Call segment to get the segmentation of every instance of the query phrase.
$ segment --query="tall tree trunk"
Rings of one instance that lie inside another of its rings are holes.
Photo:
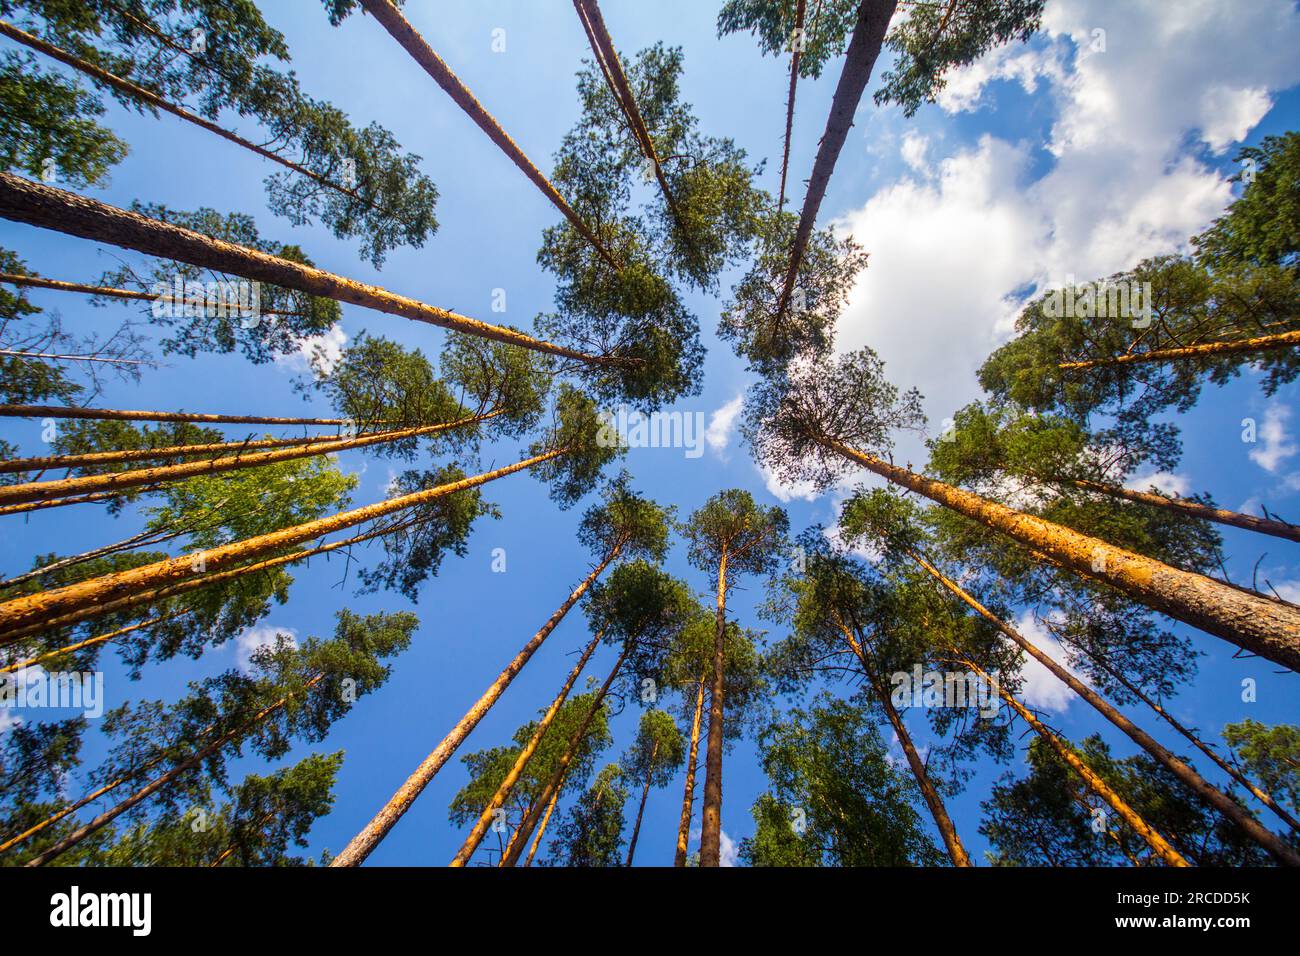
[[[1037,475],[1030,475],[1037,480],[1045,480],[1056,484],[1071,485],[1079,489],[1142,504],[1194,518],[1288,539],[1294,541],[1300,541],[1300,526],[1281,521],[1263,518],[1224,509],[1217,508],[1182,498],[1171,498],[1149,492],[1139,491],[1107,483],[1084,479],[1052,478],[1039,479]]]
[[[659,746],[657,740],[653,747],[644,783],[642,796],[640,801],[633,831],[630,838],[628,851],[625,866],[630,868],[632,863],[650,787],[654,763]]]
[[[287,695],[276,702],[257,713],[250,721],[219,736],[210,743],[153,780],[116,805],[75,830],[26,863],[27,867],[42,866],[77,844],[153,794],[165,788],[187,771],[194,768],[228,744],[243,737],[259,723],[284,706],[295,695]],[[322,679],[323,675],[318,674],[303,685],[300,693],[308,691]]]
[[[1167,722],[1170,726],[1195,746],[1227,774],[1266,806],[1294,831],[1300,834],[1300,821],[1278,803],[1272,795],[1259,787],[1237,767],[1220,755],[1198,736],[1121,673],[1093,655],[1088,655],[1093,661],[1134,696]]]
[[[827,124],[820,143],[791,251],[789,263],[777,311],[778,322],[785,314],[794,291],[803,257],[837,160],[852,125],[854,116],[879,54],[891,19],[897,6],[897,0],[863,0],[859,8],[855,27],[846,54],[845,63],[834,94]]]
[[[58,406],[8,404],[0,406],[0,417],[56,418],[102,420],[162,422],[188,422],[222,424],[309,425],[324,425],[349,426],[361,424],[345,418],[310,418],[237,415],[141,410],[96,409],[71,406]]]
[[[284,448],[318,444],[340,440],[339,436],[319,435],[289,438],[246,440],[216,443],[164,446],[134,449],[121,449],[109,451],[0,460],[0,473],[72,469],[80,467],[159,459],[191,457],[199,455],[220,455],[230,452],[236,453],[273,448]]]
[[[727,568],[728,558],[724,547],[719,563],[714,655],[706,755],[706,772],[701,816],[702,824],[700,851],[700,867],[720,867],[721,844],[722,765],[724,733]]]
[[[864,674],[885,711],[942,838],[953,865],[957,867],[972,867],[972,862],[959,837],[940,794],[929,776],[928,772],[900,715],[894,706],[889,690],[880,681],[876,669],[868,659],[864,649],[851,630],[836,614],[837,624],[854,654],[858,658]]]
[[[0,356],[11,356],[19,358],[64,361],[75,361],[96,362],[108,364],[128,366],[157,366],[150,360],[135,360],[86,355],[34,352],[0,348]]]
[[[620,267],[617,261],[539,169],[528,158],[519,147],[409,22],[390,0],[359,0],[363,8],[379,22],[398,43],[506,155],[527,178],[541,191],[606,262],[617,271]]]
[[[359,306],[547,354],[591,364],[618,364],[622,359],[589,355],[424,303],[387,290],[189,230],[72,193],[0,171],[0,217],[148,254]]]
[[[388,834],[470,733],[487,713],[541,645],[608,566],[618,557],[626,543],[625,539],[619,541],[601,561],[583,580],[537,632],[521,649],[439,744],[423,761],[365,827],[355,835],[344,849],[331,863],[332,867],[359,866]]]
[[[516,865],[524,846],[538,824],[542,805],[552,803],[559,794],[569,767],[585,739],[588,729],[602,706],[610,688],[632,648],[634,642],[628,642],[596,695],[583,721],[571,737],[566,748],[545,787],[514,835],[498,866],[511,867]]]
[[[802,48],[806,41],[803,34],[806,0],[797,0],[795,16],[795,29],[798,39],[793,44],[790,68],[790,79],[787,98],[784,141],[779,193],[778,212],[784,208],[792,135],[796,92]]]
[[[682,811],[678,831],[674,863],[675,867],[686,867],[690,823],[693,815],[694,794],[703,706],[705,695],[705,683],[708,672],[707,667],[700,675],[693,718],[686,770]]]
[[[973,493],[918,474],[852,448],[833,439],[823,438],[821,444],[893,483],[913,491],[1009,537],[1083,577],[1107,584],[1134,600],[1292,670],[1300,671],[1300,608],[1248,593],[1203,575],[1178,569],[1046,520],[1017,511]]]
[[[105,287],[46,278],[41,276],[10,273],[0,273],[0,282],[21,286],[76,293],[134,301],[161,302],[184,305],[194,301],[168,294],[157,294],[121,288]],[[304,314],[300,311],[268,308],[262,308],[261,313],[268,315],[300,317]]]
[[[326,187],[348,196],[372,208],[378,208],[353,191],[264,147],[258,145],[221,126],[166,100],[149,90],[103,69],[20,29],[0,19],[0,34],[56,60],[137,101],[186,121],[256,154],[279,164]]]
[[[0,588],[10,588],[26,581],[42,577],[54,571],[88,561],[100,557],[159,543],[179,536],[186,531],[174,531],[164,532],[147,530],[122,540],[84,552],[66,557],[0,582]]]
[[[200,576],[288,547],[483,484],[563,455],[568,449],[556,449],[489,472],[261,535],[208,549],[189,555],[169,559],[0,603],[0,633],[50,621],[62,615],[162,585]]]
[[[556,789],[549,802],[539,825],[531,846],[524,863],[524,867],[530,867],[542,841],[550,819],[557,804],[563,785],[563,777],[561,777],[560,784]]]
[[[446,431],[479,423],[501,412],[495,412],[448,423],[434,424],[363,435],[354,438],[330,439],[315,444],[204,460],[63,479],[0,486],[0,505],[52,500],[68,496],[108,491],[116,492],[131,488],[168,483],[192,477],[257,467],[280,462],[353,450]]]
[[[1300,329],[1287,332],[1236,340],[1215,342],[1165,349],[1154,349],[1144,352],[1123,354],[1105,359],[1060,363],[1057,367],[1062,370],[1081,370],[1130,364],[1185,360],[1229,354],[1275,350],[1300,346]]]
[[[59,648],[43,652],[36,656],[0,667],[0,674],[15,672],[42,663],[51,659],[100,645],[119,637],[162,622],[186,615],[189,611],[165,614],[142,621]]]
[[[689,241],[681,215],[663,171],[654,143],[647,128],[596,0],[574,0],[574,6],[586,30],[597,60],[603,64],[605,75],[615,99],[619,101],[645,157],[652,165],[653,171],[672,218],[684,240]]]
[[[1300,866],[1300,856],[1284,840],[1261,825],[1241,804],[1206,781],[1196,770],[1169,751],[1125,716],[1104,698],[1025,637],[1015,628],[991,612],[981,603],[918,553],[910,552],[911,557],[944,587],[1045,667],[1055,676],[1143,749],[1200,798],[1231,820],[1252,839],[1285,865]]]
[[[1167,866],[1186,867],[1190,865],[1164,837],[1150,826],[1069,747],[1056,734],[1049,730],[1000,683],[996,682],[998,692],[1006,702],[1048,745],[1056,754],[1084,780],[1085,784],[1121,817]],[[982,669],[953,648],[954,652],[962,663],[992,686],[994,683]]]
[[[543,738],[565,701],[574,684],[603,637],[603,631],[593,637],[570,672],[564,684],[539,722],[534,732],[524,746],[460,849],[449,865],[454,868],[466,866],[493,822],[497,811],[502,807],[530,762]]]

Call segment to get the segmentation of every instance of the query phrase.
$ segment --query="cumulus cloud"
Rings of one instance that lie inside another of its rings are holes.
[[[336,323],[323,333],[304,337],[300,342],[297,351],[275,356],[274,362],[279,366],[294,372],[311,372],[319,378],[327,377],[340,362],[348,337],[340,324]]]
[[[733,399],[712,412],[705,434],[705,441],[714,452],[722,456],[729,445],[734,428],[743,404],[743,394],[737,394]]]
[[[1166,471],[1159,471],[1147,475],[1130,477],[1124,484],[1125,488],[1138,491],[1146,491],[1153,487],[1166,494],[1185,497],[1191,492],[1191,482],[1188,476]]]
[[[1288,0],[1237,5],[1204,2],[1112,4],[1103,0],[1052,0],[1044,11],[1043,33],[1030,44],[1005,46],[952,75],[938,105],[950,113],[981,108],[996,81],[1015,81],[1056,110],[1043,148],[990,136],[935,157],[933,141],[905,133],[898,148],[906,167],[902,176],[835,221],[836,229],[853,234],[872,256],[839,323],[838,347],[846,351],[869,345],[880,352],[892,380],[921,388],[932,423],[980,395],[975,373],[983,358],[1009,337],[1025,298],[1075,275],[1081,281],[1110,275],[1150,256],[1176,251],[1220,214],[1233,195],[1226,179],[1198,159],[1190,143],[1221,153],[1246,136],[1268,110],[1273,92],[1300,83],[1300,61],[1287,52],[1300,44],[1300,22]],[[913,442],[900,450],[923,460],[925,451]]]
[[[1022,670],[1023,681],[1020,699],[1028,706],[1055,713],[1064,713],[1077,695],[1041,663],[1025,654]],[[1014,623],[1015,628],[1037,647],[1058,663],[1065,665],[1067,657],[1061,645],[1031,613],[1025,612]]]
[[[725,830],[720,830],[720,858],[719,865],[722,867],[732,867],[736,866],[738,859],[738,846],[726,832]]]
[[[1266,471],[1273,473],[1277,473],[1282,463],[1296,454],[1298,449],[1287,427],[1291,414],[1291,409],[1279,402],[1272,402],[1266,409],[1257,431],[1258,445],[1249,452],[1249,458]]]
[[[274,647],[278,635],[286,635],[293,646],[297,646],[297,629],[272,625],[261,625],[252,627],[242,632],[235,640],[236,660],[238,668],[245,673],[251,672],[253,655],[262,647]]]

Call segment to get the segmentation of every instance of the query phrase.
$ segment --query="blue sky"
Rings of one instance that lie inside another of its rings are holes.
[[[910,120],[864,101],[822,208],[822,221],[852,232],[872,255],[838,328],[841,348],[876,347],[897,384],[921,388],[933,428],[978,394],[973,370],[1009,333],[1020,295],[1051,282],[1104,276],[1149,255],[1176,250],[1230,202],[1236,147],[1298,126],[1300,21],[1287,0],[1164,4],[1050,0],[1042,33],[1029,44],[999,50],[954,76],[943,98]],[[265,210],[261,183],[269,164],[182,122],[110,110],[108,120],[132,151],[94,196],[124,207],[133,199],[253,213],[264,236],[299,243],[324,268],[470,315],[525,326],[550,307],[553,283],[534,263],[541,230],[557,220],[556,211],[371,19],[356,15],[334,30],[316,3],[267,0],[263,12],[286,36],[305,91],[341,106],[357,124],[378,120],[418,155],[440,190],[439,232],[425,248],[395,250],[380,273],[320,227],[294,229]],[[318,749],[346,749],[334,812],[313,830],[310,851],[341,850],[586,572],[589,558],[574,539],[582,508],[560,512],[537,481],[520,474],[487,487],[503,518],[478,524],[465,559],[451,559],[420,594],[418,635],[382,691],[363,700]],[[589,49],[569,3],[482,0],[474,3],[408,4],[408,17],[543,170],[578,112],[573,75]],[[765,186],[777,190],[786,77],[784,63],[760,56],[751,37],[715,38],[713,3],[607,1],[602,8],[615,42],[626,55],[660,40],[685,49],[684,93],[709,134],[731,136],[756,159],[767,158]],[[1176,473],[1155,479],[1170,490],[1211,492],[1226,507],[1300,515],[1300,466],[1294,385],[1265,400],[1248,373],[1181,418],[1186,453]],[[699,459],[675,449],[634,449],[625,461],[641,491],[688,514],[720,489],[739,486],[789,509],[793,530],[833,520],[846,489],[818,496],[776,484],[756,469],[726,414],[749,381],[742,365],[713,334],[724,298],[690,296],[708,352],[703,391],[675,408],[705,414],[715,439]],[[299,416],[327,410],[292,391],[300,360],[256,367],[235,356],[176,357],[137,384],[111,385],[99,405]],[[1201,674],[1173,703],[1172,712],[1213,739],[1224,723],[1248,716],[1267,722],[1298,720],[1293,689],[1259,661],[1234,660],[1226,643],[1194,633]],[[75,552],[129,535],[140,523],[132,512],[114,520],[87,505],[10,518],[0,539],[0,572],[16,573],[41,551]],[[588,635],[576,611],[561,626],[469,739],[461,753],[499,744],[548,702]],[[408,603],[395,594],[360,596],[337,560],[297,568],[290,603],[273,608],[262,627],[325,636],[338,609],[400,609]],[[464,838],[447,823],[446,806],[466,778],[458,759],[447,766],[371,858],[379,864],[443,864]],[[122,253],[23,226],[0,222],[0,242],[48,277],[91,282]],[[173,699],[188,680],[235,665],[239,650],[232,644],[151,668],[134,684],[104,655],[109,704],[140,697]],[[1248,581],[1255,562],[1282,594],[1300,596],[1300,556],[1287,543],[1227,530],[1224,541],[1234,581]],[[833,66],[820,81],[799,84],[789,192],[799,204],[839,69]],[[751,741],[741,741],[726,759],[723,828],[733,842],[753,832],[749,806],[766,785]],[[681,795],[681,779],[650,798],[638,850],[641,864],[670,864]],[[437,355],[442,333],[431,327],[346,306],[336,345],[366,329]],[[1101,728],[1091,712],[1039,676],[1029,682],[1029,696],[1073,739]],[[979,856],[979,801],[1006,768],[989,765],[949,805],[964,842]],[[122,306],[93,310],[75,296],[35,294],[74,331],[108,326]],[[350,453],[342,463],[360,474],[356,503],[382,498],[390,464]],[[41,453],[39,421],[4,420],[0,435],[30,454]],[[755,628],[759,581],[745,581],[730,602],[737,620]],[[666,566],[704,593],[709,585],[677,545]],[[614,760],[630,743],[639,709],[631,703],[615,722]],[[899,460],[924,461],[923,448],[910,438],[899,445]],[[1241,680],[1259,681],[1258,702],[1240,701]],[[1259,422],[1258,442],[1241,442],[1241,421]],[[614,658],[603,648],[588,671],[602,676]],[[494,288],[506,290],[507,314],[490,312]],[[514,446],[485,453],[485,463],[512,461]],[[506,549],[507,572],[490,570],[494,548]],[[1171,747],[1185,748],[1141,714],[1141,721]],[[1117,753],[1131,753],[1129,741],[1106,731]],[[505,30],[506,52],[491,51],[497,28]],[[924,742],[922,714],[907,721]]]

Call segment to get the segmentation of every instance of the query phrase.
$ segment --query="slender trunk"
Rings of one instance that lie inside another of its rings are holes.
[[[706,668],[700,676],[693,719],[686,771],[682,811],[678,831],[674,863],[674,867],[686,867],[690,823],[693,816],[693,804],[703,706],[705,695]]]
[[[92,503],[110,501],[123,497],[126,492],[100,492],[52,499],[0,506],[0,516],[24,513],[84,503]],[[140,489],[140,493],[145,493],[157,490],[155,486],[147,486]]]
[[[852,125],[854,116],[879,54],[891,19],[897,6],[897,0],[863,0],[858,11],[856,24],[846,54],[846,60],[833,97],[830,113],[818,150],[791,252],[777,313],[778,319],[787,311],[797,280],[803,256],[839,155]]]
[[[803,35],[803,26],[805,14],[806,0],[797,0],[795,18],[795,28],[797,39],[793,45],[790,68],[790,79],[787,97],[785,131],[779,193],[778,212],[784,207],[792,134],[796,91],[802,47],[806,41]]]
[[[1186,867],[1190,865],[1164,837],[1151,827],[1068,746],[1054,733],[1049,730],[1008,691],[996,682],[999,694],[1014,711],[1029,724],[1057,755],[1084,780],[1085,784],[1121,817],[1167,866]],[[995,684],[984,671],[954,648],[959,660],[991,686]]]
[[[188,422],[222,424],[309,425],[351,426],[361,424],[345,418],[308,418],[253,416],[141,410],[98,409],[64,406],[24,405],[0,405],[0,417],[56,418],[131,421],[168,422]]]
[[[1237,767],[1225,759],[1137,686],[1125,678],[1123,674],[1098,659],[1095,655],[1089,654],[1090,658],[1133,695],[1163,719],[1175,730],[1207,756],[1222,770],[1271,810],[1294,831],[1300,834],[1300,822],[1274,799],[1272,795],[1259,787]]]
[[[1057,367],[1062,370],[1081,370],[1130,364],[1184,360],[1229,354],[1275,350],[1300,346],[1300,329],[1287,332],[1237,340],[1206,343],[1190,346],[1151,350],[1139,353],[1128,353],[1105,359],[1060,363]]]
[[[584,650],[579,660],[571,670],[564,684],[543,716],[528,741],[521,750],[514,763],[480,816],[473,829],[450,864],[451,868],[466,866],[493,822],[496,813],[504,804],[537,750],[541,741],[561,708],[578,677],[603,637],[603,631],[593,638]]]
[[[384,211],[353,191],[264,147],[258,145],[221,126],[161,97],[149,90],[99,67],[16,27],[4,21],[0,21],[0,34],[56,60],[129,97],[201,128],[374,209]]]
[[[1285,865],[1300,866],[1300,856],[1284,840],[1261,825],[1244,806],[1206,781],[1196,770],[1173,754],[1130,720],[1104,698],[977,600],[918,553],[910,552],[910,557],[953,594],[1041,664],[1144,750],[1200,798],[1231,820],[1252,839]]]
[[[387,835],[475,727],[487,713],[545,640],[603,572],[618,556],[626,542],[621,540],[583,580],[537,632],[521,649],[438,745],[423,761],[372,819],[352,839],[344,849],[331,863],[332,867],[359,866]]]
[[[706,772],[702,805],[702,826],[700,850],[700,867],[720,867],[721,806],[722,802],[722,754],[724,739],[725,664],[727,566],[728,556],[724,547],[719,562],[714,654],[706,755]]]
[[[186,615],[190,611],[184,611],[158,616],[142,621],[59,648],[44,652],[34,657],[1,667],[0,674],[15,672],[42,663],[51,659],[100,645],[119,637],[162,622]]]
[[[317,444],[339,440],[338,436],[319,435],[290,438],[248,440],[215,443],[167,446],[39,457],[15,458],[0,461],[0,473],[70,469],[74,468],[128,462],[250,451],[272,448],[283,448]]]
[[[158,302],[186,305],[195,301],[167,294],[157,294],[121,288],[98,286],[52,279],[39,276],[8,273],[0,273],[0,283],[51,290],[87,294],[95,296],[137,301]],[[267,315],[302,317],[303,313],[296,310],[286,310],[261,307],[261,313]]]
[[[644,783],[643,790],[633,830],[630,838],[628,851],[625,866],[630,868],[632,863],[650,787],[655,757],[656,757],[659,745],[657,740],[653,747]]]
[[[0,505],[52,500],[64,497],[91,493],[116,492],[131,488],[168,483],[192,477],[257,467],[287,461],[348,451],[446,431],[479,423],[500,413],[500,411],[447,423],[442,423],[368,434],[353,438],[331,439],[309,445],[167,465],[63,479],[0,486]]]
[[[897,736],[911,769],[942,838],[953,865],[957,867],[972,867],[972,862],[959,837],[942,799],[929,776],[928,772],[900,715],[894,706],[889,691],[879,682],[876,670],[870,663],[860,642],[844,622],[837,619],[837,624],[862,667],[864,674],[881,704]]]
[[[443,496],[472,488],[563,455],[568,449],[556,449],[496,470],[297,525],[186,555],[165,560],[0,603],[0,631],[5,632],[48,621],[59,616],[162,585],[200,576],[355,525],[432,501]]]
[[[167,586],[133,593],[123,598],[89,607],[5,634],[0,640],[0,646],[7,646],[29,636],[58,628],[68,627],[88,619],[119,612],[216,585],[235,578],[267,570],[345,548],[409,528],[420,523],[417,518],[409,518],[355,536],[234,568]]]
[[[9,588],[33,579],[39,578],[55,571],[104,556],[148,545],[156,544],[178,537],[184,531],[160,532],[146,530],[140,533],[114,543],[64,558],[0,582],[0,588]]]
[[[549,804],[558,796],[569,767],[585,739],[589,727],[602,706],[610,688],[632,648],[632,642],[628,642],[624,647],[619,657],[596,695],[583,721],[573,734],[556,767],[534,806],[524,818],[502,857],[499,867],[512,867],[516,865],[526,843],[537,826],[542,802]]]
[[[508,157],[516,166],[556,207],[607,263],[617,271],[620,265],[545,176],[527,157],[519,147],[409,22],[390,0],[360,0],[361,6],[382,25],[397,42]]]
[[[148,254],[359,306],[536,351],[591,364],[616,364],[619,359],[590,355],[533,338],[521,332],[473,319],[387,290],[209,236],[0,171],[0,217]]]
[[[1217,508],[1182,498],[1171,498],[1149,492],[1138,491],[1107,483],[1084,479],[1049,478],[1043,479],[1059,484],[1072,485],[1080,489],[1146,505],[1194,518],[1288,539],[1294,541],[1300,541],[1300,526],[1281,521],[1263,518],[1224,509]]]
[[[116,805],[75,830],[26,863],[28,867],[42,866],[77,844],[153,794],[165,788],[187,771],[194,768],[228,744],[244,736],[263,720],[284,706],[295,695],[287,695],[259,712],[247,723],[224,733],[210,743],[150,782]],[[303,686],[302,692],[306,692],[324,677],[318,674]]]
[[[75,361],[96,362],[108,364],[132,366],[155,365],[150,360],[133,360],[102,357],[98,356],[32,352],[8,349],[0,349],[0,355],[31,359],[42,359],[66,361]]]
[[[207,865],[211,868],[219,867],[236,851],[238,844],[232,841],[223,851],[219,856]],[[275,810],[264,815],[260,820],[258,824],[259,829],[264,826],[273,819],[275,815]]]
[[[655,176],[672,218],[684,240],[689,241],[679,209],[672,195],[653,142],[645,123],[596,0],[574,0],[574,6],[587,31],[595,55],[605,66],[605,75],[612,87],[611,92],[622,105],[636,138],[645,157],[652,165]]]
[[[540,845],[552,814],[558,802],[563,783],[563,776],[559,785],[552,796],[540,823],[527,856],[524,863],[524,867],[530,867]]]
[[[1024,514],[973,493],[915,473],[830,439],[822,439],[823,445],[892,482],[913,491],[1013,539],[1082,577],[1106,583],[1134,600],[1292,670],[1300,671],[1300,608],[1248,593],[1203,575],[1178,569],[1033,515]]]

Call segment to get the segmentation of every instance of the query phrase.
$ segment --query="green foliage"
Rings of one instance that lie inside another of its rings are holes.
[[[902,106],[905,116],[912,117],[923,103],[933,103],[946,85],[945,74],[950,68],[968,66],[993,48],[1017,40],[1025,43],[1039,28],[1045,0],[982,0],[975,2],[947,2],[915,4],[907,8],[907,17],[897,22],[886,37],[885,46],[896,54],[892,68],[884,73],[882,88],[874,95],[877,105],[892,103]]]
[[[641,715],[635,740],[620,762],[629,780],[657,787],[668,786],[684,763],[686,754],[686,743],[682,733],[671,715],[665,711],[651,708]]]
[[[591,397],[564,382],[556,392],[552,408],[552,422],[544,437],[530,446],[528,455],[533,456],[556,450],[563,450],[563,454],[534,466],[534,474],[551,486],[551,497],[563,508],[571,507],[595,486],[605,465],[626,451],[619,441],[608,441],[609,430],[604,417]]]
[[[445,381],[460,390],[459,401],[464,405],[486,411],[501,411],[501,416],[493,419],[492,429],[514,438],[525,434],[540,418],[552,382],[549,364],[537,352],[480,337],[450,332],[441,355],[441,368]]]
[[[1233,752],[1247,776],[1255,781],[1277,801],[1289,803],[1293,811],[1300,810],[1300,727],[1288,724],[1268,726],[1248,718],[1236,723],[1227,725],[1223,728],[1223,738]]]
[[[1232,179],[1247,182],[1241,197],[1206,232],[1192,240],[1200,260],[1215,270],[1233,266],[1280,266],[1295,269],[1300,248],[1300,132],[1291,131],[1281,136],[1266,136],[1258,146],[1243,147],[1235,158],[1238,163],[1251,165],[1253,181],[1247,178],[1245,168]]]
[[[5,170],[43,178],[51,172],[62,183],[77,189],[103,182],[109,169],[126,157],[128,145],[96,121],[105,112],[101,103],[72,80],[55,72],[41,70],[34,54],[9,50],[0,57],[0,152],[0,162]]]
[[[184,105],[213,121],[224,111],[260,123],[263,135],[250,137],[313,175],[284,170],[266,178],[268,202],[274,212],[301,226],[318,217],[338,239],[362,237],[361,255],[379,269],[389,251],[404,244],[418,248],[438,229],[434,211],[438,193],[432,181],[419,171],[420,156],[403,152],[391,133],[376,123],[356,129],[341,110],[303,94],[294,73],[277,71],[268,61],[288,62],[289,54],[282,35],[266,24],[252,0],[151,0],[147,3],[76,5],[63,0],[35,3],[10,0],[3,5],[6,12],[33,7],[31,29],[57,45],[172,102]],[[156,115],[157,109],[107,85],[103,90],[127,108]],[[83,120],[59,134],[87,139]],[[99,108],[98,101],[83,94],[82,114]]]
[[[733,343],[736,352],[761,374],[777,377],[794,361],[824,361],[829,358],[836,323],[858,274],[866,267],[868,257],[849,235],[839,240],[830,228],[812,232],[801,260],[791,300],[782,314],[779,307],[799,217],[793,213],[773,212],[763,218],[757,252],[751,268],[733,289],[732,299],[722,310],[718,336]]]
[[[720,561],[726,556],[728,581],[742,574],[770,574],[776,571],[786,544],[788,518],[784,510],[776,506],[765,508],[756,504],[751,494],[741,489],[728,489],[714,495],[677,528],[688,543],[688,559],[693,566],[710,574],[713,581],[717,583]]]
[[[723,738],[729,742],[742,738],[759,721],[772,689],[765,660],[760,651],[761,635],[728,620],[724,636],[723,678],[726,714]],[[687,725],[692,721],[697,687],[702,678],[708,687],[712,682],[716,637],[716,615],[702,608],[680,631],[674,645],[664,660],[664,685],[679,688],[678,715]]]
[[[791,368],[785,375],[766,378],[752,386],[746,400],[742,430],[759,460],[781,481],[790,484],[806,481],[823,490],[858,467],[824,444],[834,440],[852,449],[879,456],[887,455],[892,446],[892,432],[896,429],[922,430],[925,422],[920,395],[915,388],[902,392],[885,378],[883,361],[869,347],[831,361],[813,362]]]
[[[808,711],[793,709],[785,719],[768,727],[760,738],[761,760],[773,790],[760,796],[753,809],[757,833],[741,843],[740,855],[750,866],[905,866],[942,864],[942,856],[927,835],[914,805],[919,795],[905,774],[891,766],[886,746],[871,718],[847,702],[824,698]]]
[[[667,552],[669,534],[675,509],[671,506],[665,507],[631,490],[629,474],[622,472],[606,484],[601,493],[602,503],[590,507],[584,514],[578,533],[579,541],[594,554],[603,557],[609,554],[617,544],[622,543],[621,554],[628,557],[641,556],[656,562],[662,561]]]
[[[622,769],[616,764],[609,764],[600,772],[590,788],[581,794],[557,827],[550,852],[552,863],[570,867],[613,867],[622,865],[624,806],[629,796]]]
[[[362,568],[360,572],[364,592],[374,592],[381,588],[399,591],[413,602],[417,601],[420,584],[437,574],[443,559],[449,551],[462,558],[467,552],[468,538],[476,518],[485,515],[501,517],[495,506],[483,499],[480,488],[472,488],[436,498],[403,511],[393,530],[378,539],[387,558],[375,568]],[[446,465],[434,470],[408,470],[395,477],[390,485],[388,497],[393,498],[462,480],[467,475],[456,465]]]
[[[827,61],[844,54],[856,20],[861,0],[814,0],[804,24],[804,33],[799,65],[799,77],[818,79]],[[794,6],[792,0],[727,0],[719,14],[717,24],[718,36],[747,31],[755,35],[763,53],[778,56],[791,51],[794,44]]]
[[[341,317],[341,307],[337,301],[257,282],[260,316],[244,317],[228,311],[181,306],[158,310],[152,321],[171,332],[161,343],[164,354],[178,354],[193,357],[201,352],[231,353],[238,348],[251,363],[269,363],[275,356],[293,353],[302,348],[310,337],[327,332]],[[222,214],[206,206],[192,213],[173,210],[161,204],[145,204],[135,201],[131,211],[302,265],[315,265],[299,247],[262,239],[251,216],[237,213]],[[132,287],[152,293],[172,294],[176,283],[245,282],[236,276],[214,275],[208,270],[177,261],[153,260],[140,273],[128,266],[106,273],[99,283],[105,286]]]
[[[592,586],[586,606],[591,631],[603,633],[606,643],[628,650],[622,673],[635,685],[644,680],[663,681],[666,656],[671,652],[680,633],[699,609],[689,585],[639,558],[617,566],[601,581]]]
[[[95,860],[107,866],[304,866],[311,862],[288,852],[290,846],[307,847],[307,835],[315,821],[329,812],[334,804],[332,789],[344,755],[341,751],[327,755],[312,754],[299,762],[265,777],[251,774],[232,790],[229,799],[217,805],[214,799],[199,803],[182,813],[172,812],[138,822]]]
[[[62,782],[81,764],[82,737],[87,723],[83,716],[63,720],[32,724],[18,723],[7,730],[0,745],[0,842],[7,841],[46,819],[63,807],[66,801],[61,791]],[[16,866],[55,843],[75,826],[74,820],[66,819],[48,827],[19,847],[0,855],[0,865]],[[84,852],[85,844],[77,850]]]
[[[1146,844],[1124,821],[1087,789],[1080,777],[1038,738],[1028,748],[1029,775],[995,786],[989,799],[983,802],[984,820],[979,831],[991,842],[990,862],[999,866],[1088,866],[1145,865],[1151,862]],[[1099,737],[1093,734],[1074,752],[1193,866],[1269,866],[1271,858],[1235,826],[1205,804],[1164,767],[1143,753],[1117,760]]]

